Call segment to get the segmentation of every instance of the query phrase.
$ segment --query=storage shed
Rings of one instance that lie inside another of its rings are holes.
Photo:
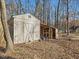
[[[13,16],[9,21],[9,25],[11,36],[13,40],[14,44],[19,43],[24,43],[35,40],[39,40],[40,38],[40,20],[39,20],[30,14],[23,14],[25,15],[21,15]]]
[[[24,15],[20,15],[14,16],[8,21],[10,30],[11,36],[13,40],[14,44],[21,43],[31,42],[29,41],[33,42],[31,41],[43,39],[45,38],[46,39],[52,39],[57,37],[56,33],[56,31],[57,33],[56,28],[51,27],[42,23],[41,22],[41,21],[34,16],[30,14],[22,14]]]

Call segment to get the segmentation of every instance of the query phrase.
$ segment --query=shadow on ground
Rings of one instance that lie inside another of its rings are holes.
[[[2,56],[2,53],[5,53],[6,49],[4,47],[0,47],[0,59],[15,59],[15,58],[8,56]]]
[[[5,48],[1,47],[0,48],[0,52],[4,53],[6,50]]]
[[[16,59],[8,56],[0,56],[0,59]]]

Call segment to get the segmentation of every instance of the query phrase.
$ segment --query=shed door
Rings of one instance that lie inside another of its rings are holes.
[[[25,23],[24,26],[24,38],[25,42],[28,42],[34,39],[34,28],[33,30],[34,27],[32,23]]]

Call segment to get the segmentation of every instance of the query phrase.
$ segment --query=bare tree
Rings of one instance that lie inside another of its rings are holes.
[[[11,39],[8,26],[7,21],[6,9],[5,4],[5,0],[0,0],[0,5],[1,9],[0,7],[1,11],[1,20],[3,27],[5,40],[6,41],[6,45],[7,51],[13,52],[14,51],[13,46],[12,39]]]
[[[69,35],[69,5],[68,0],[67,1],[67,18],[66,16],[67,22],[67,35]]]
[[[63,6],[64,5],[66,8],[66,32],[68,36],[69,34],[69,1],[71,0],[61,0]]]
[[[59,19],[58,15],[59,17],[59,12],[60,0],[58,0],[57,10],[56,21],[56,26],[58,29],[58,17]]]
[[[50,4],[51,0],[43,0],[43,18],[46,22],[47,25],[50,24],[50,13],[51,5],[50,7],[51,2]]]
[[[35,12],[35,16],[40,19],[41,19],[41,23],[43,20],[43,16],[42,18],[43,14],[43,4],[40,2],[43,0],[36,0],[36,5]]]

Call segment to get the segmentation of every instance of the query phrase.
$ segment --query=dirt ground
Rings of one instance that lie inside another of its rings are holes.
[[[14,46],[14,47],[16,54],[12,56],[7,55],[5,56],[3,55],[1,51],[4,50],[0,48],[0,59],[79,59],[79,41],[76,40],[76,41],[71,40],[73,41],[66,40],[62,40],[50,39],[52,40],[42,41],[34,42],[27,44],[18,44]]]

